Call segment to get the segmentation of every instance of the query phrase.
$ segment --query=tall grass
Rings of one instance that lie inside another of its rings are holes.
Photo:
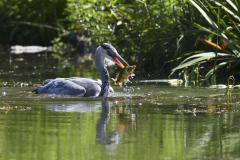
[[[197,22],[191,22],[192,25],[206,32],[198,39],[206,45],[210,47],[209,50],[201,53],[197,53],[187,58],[183,61],[176,67],[173,70],[173,72],[179,69],[182,69],[188,66],[200,65],[205,63],[210,64],[212,60],[213,66],[207,69],[209,71],[203,76],[208,80],[215,74],[217,70],[221,69],[233,70],[239,64],[240,60],[240,32],[239,28],[240,20],[239,2],[234,0],[230,0],[224,1],[216,0],[212,1],[188,0],[199,12],[205,19],[206,23],[201,24]],[[205,69],[209,66],[205,64]]]

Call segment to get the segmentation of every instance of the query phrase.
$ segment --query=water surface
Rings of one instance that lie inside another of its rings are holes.
[[[55,59],[51,54],[43,53],[35,54],[11,55],[7,53],[1,53],[1,63],[4,64],[0,70],[0,97],[1,101],[0,128],[1,141],[0,154],[0,159],[50,159],[54,160],[69,159],[169,159],[240,159],[240,117],[239,106],[240,100],[239,89],[234,89],[230,99],[225,95],[226,89],[193,88],[189,87],[174,87],[164,83],[151,84],[138,82],[138,80],[146,78],[137,76],[133,79],[133,83],[123,87],[114,86],[115,93],[111,94],[109,98],[85,98],[45,94],[37,95],[31,92],[36,84],[47,78],[81,76],[97,79],[98,75],[91,61],[83,62],[79,60],[71,64],[71,57],[67,61]],[[114,77],[117,67],[112,67],[109,74]]]

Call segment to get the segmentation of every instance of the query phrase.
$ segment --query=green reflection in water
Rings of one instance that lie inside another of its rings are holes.
[[[112,102],[98,101],[77,101],[35,102],[28,102],[28,104],[33,110],[26,111],[12,110],[4,115],[0,115],[1,123],[0,128],[1,142],[0,153],[2,159],[203,159],[205,156],[207,159],[236,158],[240,157],[239,148],[240,144],[239,127],[239,113],[230,111],[219,116],[216,114],[209,115],[200,113],[195,116],[192,114],[185,114],[177,115],[173,114],[177,106],[155,105],[150,103],[146,103],[142,106],[136,105],[136,101],[131,101],[123,100],[116,103]],[[25,102],[18,101],[9,103],[10,106],[24,106]],[[168,113],[161,111],[163,108],[168,108]]]
[[[93,63],[89,61],[83,63],[77,60],[75,65],[71,64],[71,60],[59,60],[53,59],[49,54],[28,54],[18,55],[0,54],[2,67],[0,71],[0,80],[1,84],[0,93],[1,102],[6,102],[13,108],[7,111],[6,108],[1,108],[0,119],[0,159],[50,159],[52,160],[71,159],[166,159],[235,159],[240,158],[240,130],[239,125],[240,121],[239,108],[240,98],[238,90],[233,89],[232,102],[228,107],[224,89],[217,89],[173,87],[159,84],[149,85],[138,83],[136,76],[131,84],[127,87],[120,88],[118,85],[114,87],[115,93],[110,95],[108,99],[90,98],[85,98],[51,95],[40,95],[32,94],[33,86],[25,87],[19,87],[21,82],[31,83],[39,83],[43,80],[49,78],[79,76],[87,77],[97,79],[99,75],[96,70]],[[110,74],[116,74],[115,68],[111,67]],[[27,106],[32,108],[28,110],[23,110]],[[19,82],[19,84],[14,86],[14,82]],[[196,107],[196,113],[191,113]],[[9,83],[3,86],[4,81]],[[108,100],[108,103],[102,100]]]

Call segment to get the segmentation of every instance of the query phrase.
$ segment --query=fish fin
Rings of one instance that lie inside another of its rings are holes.
[[[129,81],[130,83],[130,80],[128,79],[127,79],[123,82],[125,86]]]
[[[115,82],[114,85],[118,85],[117,80],[113,78],[111,79]]]

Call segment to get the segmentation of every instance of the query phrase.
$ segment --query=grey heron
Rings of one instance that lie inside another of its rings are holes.
[[[87,78],[76,77],[66,78],[58,78],[54,79],[46,80],[46,84],[33,91],[34,93],[39,94],[44,93],[53,94],[74,95],[82,97],[89,97],[94,96],[107,97],[110,88],[110,84],[109,83],[110,79],[109,74],[107,69],[104,65],[104,62],[105,58],[109,59],[117,64],[122,68],[129,65],[118,53],[116,49],[110,44],[106,43],[104,43],[96,49],[95,56],[95,65],[101,77],[101,84],[97,81]]]

